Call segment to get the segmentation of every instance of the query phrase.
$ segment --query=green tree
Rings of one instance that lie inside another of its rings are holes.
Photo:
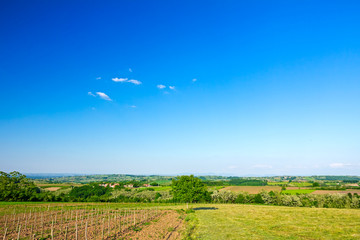
[[[175,201],[182,202],[202,202],[209,201],[211,200],[210,193],[208,192],[206,187],[202,180],[193,176],[194,175],[189,175],[191,176],[181,176],[172,180],[172,186],[171,184],[173,198]]]
[[[91,201],[95,202],[100,200],[102,199],[106,200],[106,199],[110,194],[112,190],[110,187],[107,187],[99,186],[99,184],[93,183],[94,184],[90,184],[79,187],[75,187],[70,191],[69,196],[72,200],[79,201]]]
[[[321,185],[317,182],[313,182],[313,187],[319,187]]]
[[[4,172],[0,171],[0,201],[27,201],[32,200],[37,201],[37,193],[40,193],[40,189],[36,187],[34,183],[29,180],[26,176],[16,171],[10,172],[9,174]]]

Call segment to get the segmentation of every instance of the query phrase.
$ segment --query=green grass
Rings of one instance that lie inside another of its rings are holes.
[[[283,190],[281,193],[294,195],[299,194],[309,194],[315,191],[314,189],[296,189],[292,190]]]
[[[295,187],[311,187],[312,185],[312,183],[306,182],[289,182],[291,183],[287,182],[268,182],[268,185],[271,186],[280,186],[285,185]]]
[[[212,191],[219,190],[225,187],[226,186],[209,186],[207,187],[208,191]]]
[[[314,184],[307,182],[299,182],[301,183],[297,182],[292,182],[288,184],[290,185],[288,186],[301,187],[310,187]]]
[[[295,239],[360,239],[360,211],[352,209],[328,209],[287,207],[254,205],[220,204],[203,205],[207,208],[212,207],[218,208],[215,210],[198,210],[191,214],[193,220],[189,217],[189,228],[191,239]]]
[[[268,182],[268,185],[271,186],[280,186],[288,184],[288,182]]]
[[[171,190],[171,186],[161,186],[157,187],[151,187],[156,191],[170,191]]]

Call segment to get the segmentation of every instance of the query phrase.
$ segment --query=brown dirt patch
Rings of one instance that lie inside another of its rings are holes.
[[[62,188],[60,187],[48,187],[50,188],[45,188],[45,190],[50,191],[56,191]]]

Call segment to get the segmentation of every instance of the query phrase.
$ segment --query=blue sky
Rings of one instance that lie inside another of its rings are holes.
[[[360,18],[358,1],[115,1],[22,1],[12,0],[0,2],[0,162],[2,171],[69,173],[200,174],[266,175],[360,174]]]

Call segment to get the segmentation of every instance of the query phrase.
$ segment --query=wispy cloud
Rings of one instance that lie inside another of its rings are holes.
[[[332,168],[343,168],[352,166],[352,164],[342,163],[331,163],[329,166]]]
[[[124,82],[128,81],[128,78],[112,78],[112,81],[117,82]]]
[[[101,98],[107,101],[112,101],[112,99],[106,94],[102,92],[96,92],[97,95]]]
[[[196,82],[198,80],[195,78],[191,80],[193,81],[191,82]]]
[[[142,84],[142,82],[137,80],[133,79],[128,80],[128,78],[119,78],[115,77],[117,78],[112,78],[112,81],[117,82],[127,82],[132,83],[136,85],[138,85]]]
[[[96,80],[101,80],[101,77],[96,77]]]
[[[129,72],[133,72],[131,68],[129,68]]]
[[[138,106],[134,105],[131,105],[130,108],[136,108]]]
[[[88,95],[95,97],[95,96],[92,92],[88,92]]]
[[[127,82],[134,83],[132,84],[138,85],[142,84],[142,82],[134,79],[130,79],[132,80],[128,80]]]
[[[166,86],[161,84],[160,84],[156,86],[158,87],[156,88],[162,89],[166,88]]]
[[[172,90],[175,90],[175,86],[170,86],[168,87]]]

